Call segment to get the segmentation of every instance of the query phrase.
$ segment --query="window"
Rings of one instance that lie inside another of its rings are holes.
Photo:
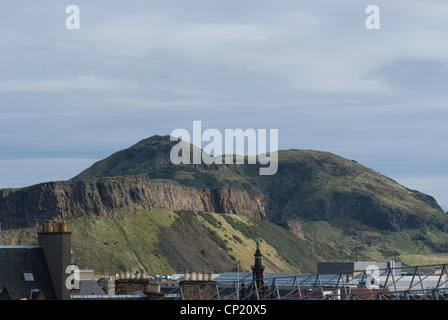
[[[23,272],[23,275],[24,281],[28,282],[35,281],[34,277],[32,272]]]

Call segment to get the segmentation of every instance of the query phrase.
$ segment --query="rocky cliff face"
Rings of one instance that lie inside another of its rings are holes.
[[[105,217],[112,216],[118,212],[139,209],[151,209],[156,208],[170,210],[187,210],[235,214],[262,219],[266,218],[263,199],[250,195],[245,191],[233,188],[201,189],[183,186],[175,181],[150,179],[146,176],[129,176],[86,181],[82,180],[75,180],[45,183],[20,189],[6,189],[0,190],[0,219],[4,228],[17,228],[38,225],[45,219],[56,217],[73,217],[92,216]]]

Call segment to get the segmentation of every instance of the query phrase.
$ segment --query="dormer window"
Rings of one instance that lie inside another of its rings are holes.
[[[35,281],[34,276],[32,272],[25,272],[21,273],[23,274],[24,281],[28,282],[32,282]]]

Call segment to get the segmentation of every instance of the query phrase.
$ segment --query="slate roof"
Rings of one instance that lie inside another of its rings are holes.
[[[98,283],[98,282],[93,279],[81,279],[80,282],[80,290],[79,294],[84,295],[106,295],[105,291],[102,288]]]
[[[18,300],[22,298],[30,299],[37,298],[56,299],[56,295],[46,261],[43,253],[43,249],[39,246],[9,246],[0,246],[0,289],[8,293],[11,300]],[[32,273],[33,281],[25,281],[23,272],[27,272]]]

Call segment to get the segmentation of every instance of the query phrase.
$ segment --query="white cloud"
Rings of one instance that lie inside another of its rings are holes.
[[[97,18],[82,26],[82,34],[57,32],[60,38],[51,46],[60,48],[59,53],[73,52],[65,59],[70,70],[69,56],[76,55],[76,64],[92,67],[93,61],[98,72],[71,77],[60,75],[41,80],[13,79],[0,81],[0,90],[55,92],[73,90],[105,92],[109,89],[122,91],[140,85],[140,89],[157,86],[166,88],[174,97],[173,102],[178,101],[175,91],[194,92],[197,100],[204,100],[203,94],[207,91],[207,100],[219,102],[225,95],[231,102],[240,99],[234,82],[245,78],[254,80],[245,82],[241,91],[245,90],[250,93],[257,86],[261,87],[272,81],[277,86],[270,88],[275,92],[289,93],[293,99],[297,93],[350,95],[379,94],[390,96],[401,94],[400,90],[387,82],[387,78],[375,72],[393,61],[403,59],[433,59],[445,61],[448,44],[447,32],[438,27],[446,19],[439,13],[428,19],[429,14],[437,12],[436,6],[414,2],[415,6],[384,3],[380,3],[384,28],[378,31],[367,31],[364,26],[364,8],[358,4],[359,12],[348,7],[350,2],[343,4],[321,4],[317,5],[297,3],[293,11],[289,2],[284,9],[279,4],[273,12],[251,9],[249,5],[239,4],[237,12],[209,12],[202,10],[194,15],[194,1],[189,11],[181,12],[186,6],[156,6],[148,5],[137,11],[127,7],[107,15],[102,15],[101,7],[85,6],[83,11],[96,10]],[[121,78],[124,74],[137,83]]]
[[[36,79],[4,80],[0,80],[0,91],[13,92],[77,92],[81,91],[86,92],[120,92],[134,90],[138,89],[138,85],[133,81],[126,81],[89,74],[84,74],[74,77],[62,77],[58,79]]]
[[[378,69],[394,60],[407,59],[445,59],[448,43],[446,32],[439,29],[440,15],[430,24],[421,27],[417,20],[419,16],[417,11],[410,11],[411,19],[414,18],[418,27],[406,21],[409,17],[403,15],[400,6],[384,5],[383,16],[387,23],[383,30],[367,32],[363,24],[364,12],[359,11],[359,19],[349,18],[349,25],[340,25],[341,18],[315,8],[304,10],[267,13],[244,20],[241,13],[237,17],[225,16],[206,17],[202,20],[182,17],[177,11],[128,13],[98,22],[86,37],[96,52],[117,59],[142,59],[143,70],[150,75],[162,64],[164,73],[173,79],[179,79],[179,73],[188,73],[193,81],[182,85],[187,86],[207,86],[206,76],[209,71],[225,73],[231,71],[244,76],[256,75],[264,78],[279,79],[278,84],[293,92],[343,94],[400,94],[384,77],[375,73]],[[223,77],[221,81],[233,81],[233,79]],[[360,25],[354,25],[355,19]],[[389,8],[392,15],[387,15]]]

